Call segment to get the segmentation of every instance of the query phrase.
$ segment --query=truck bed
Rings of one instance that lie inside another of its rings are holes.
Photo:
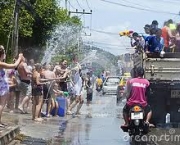
[[[173,123],[179,123],[180,121],[180,53],[166,53],[162,59],[159,55],[160,54],[151,54],[147,55],[143,54],[134,54],[134,65],[135,67],[142,66],[145,70],[145,78],[149,80],[150,84],[150,86],[147,92],[148,104],[151,106],[153,114],[152,115],[151,122],[157,125],[159,124],[163,125],[166,121],[166,114],[169,113],[170,115],[170,122]]]
[[[143,54],[135,54],[134,57],[134,66],[139,67],[137,66],[142,66],[145,70],[145,78],[147,78],[149,80],[156,80],[171,81],[175,81],[180,80],[180,53],[166,53],[162,59],[159,55],[160,54],[151,54],[147,55]]]

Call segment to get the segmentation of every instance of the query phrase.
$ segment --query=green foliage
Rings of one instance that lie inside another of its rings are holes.
[[[55,27],[57,25],[61,23],[67,22],[69,18],[70,19],[67,14],[66,10],[63,9],[58,7],[55,0],[37,0],[36,3],[34,3],[33,7],[36,13],[34,17],[35,20],[33,24],[33,44],[37,45],[40,44],[45,44],[46,40],[51,36],[51,33]]]
[[[19,31],[20,37],[31,37],[33,33],[33,26],[32,28],[34,20],[34,18],[30,15],[32,14],[29,14],[27,10],[22,6],[20,10],[19,17],[20,15],[19,22]]]
[[[70,17],[65,9],[62,8],[57,5],[56,0],[19,0],[23,2],[21,4],[20,2],[19,17],[19,46],[23,49],[29,47],[36,46],[44,46],[46,42],[50,37],[55,27],[59,24],[67,23],[70,24],[81,25],[81,20],[77,17]],[[15,6],[15,0],[5,0],[8,2],[4,3],[0,3],[0,11],[1,9],[0,18],[0,44],[4,45],[6,48],[6,45],[8,41],[8,35],[13,33],[14,27],[14,19],[13,14]],[[11,44],[11,38],[9,38],[9,44]]]
[[[64,59],[67,60],[68,64],[71,64],[72,60],[72,59],[74,56],[79,54],[77,45],[73,46],[71,46],[67,48],[64,52],[64,54],[62,54],[62,52],[58,54],[52,58],[52,63],[55,63],[60,61]]]
[[[0,4],[0,11],[1,9],[0,16],[0,44],[5,45],[6,45],[9,33],[12,27],[12,20],[13,14],[14,4],[14,0],[9,0],[10,3],[9,4],[1,3]]]

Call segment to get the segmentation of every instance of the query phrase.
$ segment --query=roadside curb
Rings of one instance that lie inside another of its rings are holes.
[[[0,132],[0,145],[5,145],[9,144],[13,139],[14,141],[14,139],[20,132],[20,127],[16,125],[14,126],[10,126],[6,128]]]

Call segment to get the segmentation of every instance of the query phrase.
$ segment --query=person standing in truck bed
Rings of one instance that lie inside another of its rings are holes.
[[[143,37],[139,36],[139,34],[135,32],[132,34],[131,43],[131,47],[135,48],[136,49],[136,53],[142,52],[144,48],[145,44],[145,39],[144,41]],[[133,41],[134,39],[134,43]]]
[[[175,36],[176,38],[176,43],[175,41],[176,48],[176,52],[180,52],[180,24],[178,24],[176,30],[177,32]]]
[[[170,28],[168,27],[169,25],[168,21],[164,23],[164,27],[162,29],[162,36],[164,40],[164,51],[167,52],[171,52],[170,47],[170,40],[174,37],[171,32]]]
[[[164,46],[164,39],[160,36],[162,36],[162,33],[161,29],[151,29],[151,31],[155,31],[155,35],[150,36],[150,37],[147,43],[146,42],[145,51],[147,53],[160,53]]]

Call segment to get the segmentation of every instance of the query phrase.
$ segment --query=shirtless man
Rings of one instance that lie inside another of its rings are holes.
[[[48,109],[47,116],[48,117],[50,117],[50,113],[51,107],[50,109],[51,105],[51,94],[50,96],[51,92],[52,94],[53,82],[47,82],[43,87],[44,102],[45,100],[47,104],[47,111]],[[56,79],[56,76],[54,72],[52,70],[51,72],[51,67],[50,65],[46,65],[45,68],[45,70],[43,72],[43,77],[44,79],[48,79],[51,80]]]
[[[25,58],[23,58],[17,69],[19,74],[20,80],[21,80],[20,87],[21,92],[24,97],[21,103],[18,108],[22,113],[26,113],[25,108],[25,104],[27,104],[30,99],[30,98],[32,94],[31,91],[32,93],[31,80],[32,73],[29,69],[26,62]]]
[[[61,91],[67,91],[65,92],[69,91],[67,89],[67,82],[66,81],[68,77],[69,71],[67,68],[67,61],[63,59],[60,63],[60,65],[55,67],[53,71],[55,72],[57,78],[59,78],[59,86]]]
[[[33,72],[35,63],[33,59],[30,59],[29,62],[27,61],[25,62],[28,62],[27,65],[28,68],[30,72]],[[27,108],[26,106],[27,110],[29,107],[30,99],[27,103]],[[32,80],[32,75],[30,75],[28,76],[31,77]]]

